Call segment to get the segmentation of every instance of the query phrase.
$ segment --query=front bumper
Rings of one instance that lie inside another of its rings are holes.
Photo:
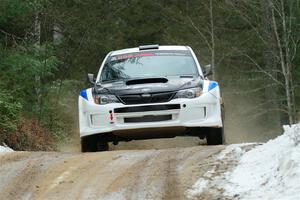
[[[97,134],[128,130],[151,128],[178,127],[222,127],[221,109],[219,93],[218,89],[214,89],[215,91],[203,93],[201,96],[193,99],[174,99],[166,103],[165,103],[130,105],[125,105],[121,103],[117,103],[102,105],[97,105],[92,101],[88,101],[80,96],[79,99],[79,110],[80,132],[81,137]]]

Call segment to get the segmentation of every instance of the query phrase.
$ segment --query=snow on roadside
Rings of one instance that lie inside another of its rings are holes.
[[[12,152],[13,150],[12,149],[8,147],[0,146],[0,153],[8,152]]]
[[[284,134],[270,141],[247,152],[242,156],[238,165],[233,171],[226,174],[226,179],[228,182],[225,187],[225,195],[232,196],[238,195],[242,199],[300,199],[300,124],[297,124],[290,127],[288,126],[284,126]]]
[[[207,188],[208,182],[209,181],[203,178],[200,178],[193,186],[191,189],[187,190],[186,195],[188,198],[189,199],[193,199],[191,198],[195,197],[203,192],[204,189]]]
[[[204,193],[208,191],[211,193],[217,194],[219,191],[219,189],[222,189],[225,182],[223,176],[219,174],[218,170],[225,170],[231,167],[231,166],[235,166],[238,162],[241,156],[246,152],[243,148],[247,148],[249,146],[257,145],[254,143],[243,143],[241,144],[233,144],[228,146],[223,150],[214,158],[215,160],[215,164],[212,169],[208,171],[193,184],[193,186],[186,191],[185,194],[188,199],[198,199],[202,197]],[[224,169],[221,167],[225,167]],[[214,198],[217,199],[219,198]]]
[[[263,199],[296,200],[300,199],[300,123],[292,126],[284,126],[284,134],[261,145],[255,144],[235,144],[227,146],[219,155],[215,157],[216,164],[213,169],[209,172],[209,175],[205,174],[193,185],[191,189],[187,190],[186,195],[189,199],[196,199],[208,193],[213,197],[222,197],[230,199],[241,199],[250,200]]]
[[[230,153],[232,157],[232,154],[234,154],[234,157],[238,158],[242,156],[245,152],[246,151],[242,149],[243,147],[251,145],[253,145],[256,143],[243,143],[241,144],[233,144],[226,147],[226,149],[225,149],[221,152],[217,158],[218,160],[222,160],[227,157]]]

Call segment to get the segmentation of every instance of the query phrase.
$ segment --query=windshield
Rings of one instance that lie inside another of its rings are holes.
[[[109,57],[103,68],[100,79],[101,82],[106,82],[122,80],[126,79],[139,78],[157,77],[180,76],[198,76],[198,71],[194,60],[189,51],[152,51],[154,52],[139,53],[135,53],[119,55]]]

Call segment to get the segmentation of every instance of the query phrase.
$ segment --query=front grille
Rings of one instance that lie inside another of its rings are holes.
[[[165,105],[152,105],[142,106],[128,107],[116,108],[114,109],[114,113],[122,113],[139,112],[154,111],[171,110],[176,109],[180,109],[180,104],[169,104]]]
[[[161,115],[157,116],[151,115],[145,115],[147,116],[137,117],[124,118],[124,123],[131,123],[148,122],[152,122],[167,121],[172,119],[172,115]]]
[[[175,93],[176,92],[165,92],[163,93],[142,94],[138,94],[126,95],[122,95],[118,96],[121,101],[125,104],[131,105],[132,104],[139,104],[154,103],[158,103],[167,102],[171,100]]]

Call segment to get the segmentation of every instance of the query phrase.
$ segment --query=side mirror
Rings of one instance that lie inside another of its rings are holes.
[[[204,77],[206,77],[210,75],[212,75],[213,71],[212,73],[212,65],[210,64],[205,66],[204,65],[203,73]]]
[[[94,76],[94,74],[88,73],[87,75],[87,79],[88,83],[92,84],[93,85],[94,85],[96,80]]]

